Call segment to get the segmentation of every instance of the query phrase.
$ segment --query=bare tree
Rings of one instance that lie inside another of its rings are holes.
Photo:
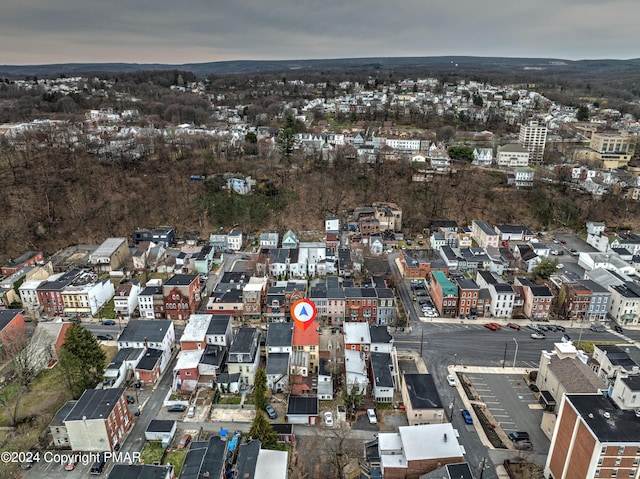
[[[24,394],[29,391],[31,383],[37,374],[36,363],[33,358],[34,352],[26,331],[12,331],[3,337],[3,342],[0,349],[0,358],[8,363],[5,369],[7,372],[0,387],[0,405],[5,409],[11,426],[13,426],[17,423],[21,402]]]

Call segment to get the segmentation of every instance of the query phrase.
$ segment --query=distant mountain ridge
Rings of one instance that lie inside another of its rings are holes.
[[[148,64],[130,63],[77,63],[30,65],[0,65],[0,75],[13,77],[32,76],[44,77],[71,76],[104,73],[126,73],[155,70],[174,70],[189,71],[200,76],[212,74],[281,73],[289,71],[304,71],[366,69],[403,69],[426,68],[432,69],[436,72],[453,71],[467,72],[526,71],[543,71],[551,73],[571,72],[576,73],[605,73],[626,72],[640,69],[640,58],[625,60],[602,59],[573,61],[560,59],[450,56],[438,57],[384,57],[302,60],[242,60],[201,63],[171,64],[152,63]]]

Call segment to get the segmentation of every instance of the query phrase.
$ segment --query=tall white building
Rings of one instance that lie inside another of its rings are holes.
[[[530,121],[528,125],[520,125],[519,142],[530,152],[530,162],[539,164],[542,163],[547,135],[547,127],[543,125],[539,125],[537,121]]]

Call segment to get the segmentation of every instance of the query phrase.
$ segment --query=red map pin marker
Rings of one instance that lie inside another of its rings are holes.
[[[312,324],[317,314],[317,309],[315,305],[311,300],[305,299],[300,299],[291,306],[291,314],[295,324],[304,331]]]

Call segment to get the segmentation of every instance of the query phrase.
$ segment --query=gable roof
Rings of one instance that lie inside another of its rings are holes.
[[[149,342],[162,342],[168,331],[173,325],[172,320],[129,320],[126,327],[124,329],[118,339],[118,343],[129,342],[144,342],[145,340]]]

